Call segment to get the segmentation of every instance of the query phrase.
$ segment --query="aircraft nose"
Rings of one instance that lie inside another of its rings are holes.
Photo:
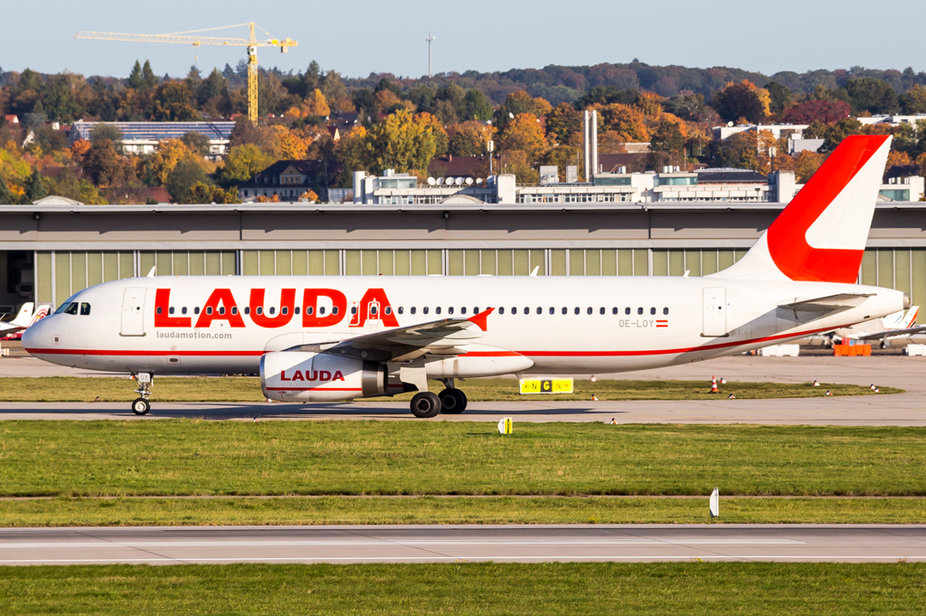
[[[49,316],[38,321],[23,331],[22,340],[23,349],[30,352],[52,346],[50,322],[54,321],[54,316]]]

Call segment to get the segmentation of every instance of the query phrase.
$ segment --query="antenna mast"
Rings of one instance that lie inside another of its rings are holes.
[[[431,53],[432,43],[437,39],[429,33],[428,37],[425,39],[427,43],[428,47],[428,78],[431,79],[432,77],[432,60]]]

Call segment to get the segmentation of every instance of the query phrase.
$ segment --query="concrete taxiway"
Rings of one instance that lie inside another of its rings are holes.
[[[797,525],[777,526],[755,525],[716,525],[476,526],[440,526],[209,527],[75,528],[0,529],[0,565],[77,564],[129,563],[140,564],[231,563],[235,562],[304,563],[534,562],[770,561],[793,562],[926,562],[926,525]]]
[[[541,396],[526,396],[514,402],[471,402],[463,415],[439,415],[438,421],[496,421],[507,414],[522,422],[591,421],[626,423],[739,423],[757,424],[926,426],[926,358],[895,355],[847,358],[819,354],[794,358],[736,356],[646,371],[604,375],[599,378],[704,380],[706,390],[712,376],[723,376],[732,381],[808,382],[814,379],[827,383],[892,386],[906,390],[903,394],[763,400],[727,399],[727,393],[735,393],[735,384],[726,385],[716,399],[683,401],[592,401],[552,402]],[[268,403],[173,403],[158,401],[156,384],[150,414],[142,419],[174,417],[251,420],[340,419],[385,419],[414,420],[405,402],[365,401],[312,405]],[[76,402],[72,403],[0,403],[0,419],[136,419],[126,403]],[[52,365],[31,357],[0,359],[0,376],[97,376],[101,374]],[[127,378],[126,389],[131,390],[133,384]]]

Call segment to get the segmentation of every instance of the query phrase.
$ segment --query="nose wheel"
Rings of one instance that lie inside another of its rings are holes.
[[[146,415],[150,410],[150,404],[148,400],[151,394],[151,385],[153,381],[153,373],[138,373],[132,374],[139,386],[135,391],[140,397],[132,402],[131,408],[134,414],[139,415]]]
[[[150,409],[150,404],[148,400],[140,397],[133,401],[132,406],[132,410],[134,414],[139,415],[144,415],[148,413]]]

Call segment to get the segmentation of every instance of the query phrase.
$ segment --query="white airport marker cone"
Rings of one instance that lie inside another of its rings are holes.
[[[513,426],[513,421],[511,417],[505,417],[499,420],[497,427],[500,434],[511,434]]]
[[[813,380],[812,386],[817,387],[821,386],[820,385],[819,381],[815,379]]]
[[[719,489],[715,487],[710,496],[709,503],[709,510],[711,518],[719,517]]]

